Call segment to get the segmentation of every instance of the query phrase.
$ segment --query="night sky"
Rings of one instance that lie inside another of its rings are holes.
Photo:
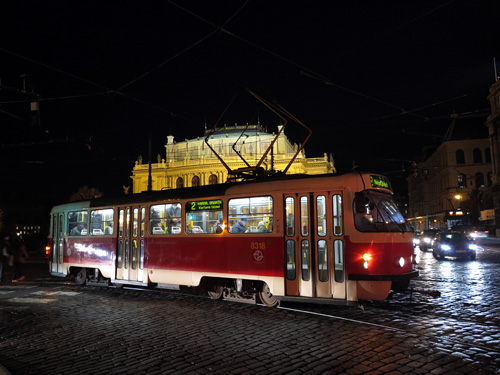
[[[152,137],[154,162],[158,153],[163,154],[167,135],[172,134],[178,141],[202,135],[206,126],[260,122],[273,132],[280,120],[246,92],[246,88],[277,102],[314,131],[306,147],[306,157],[316,157],[332,153],[339,173],[349,172],[354,164],[360,169],[386,173],[397,186],[402,186],[409,173],[411,161],[418,160],[425,145],[440,143],[454,113],[489,112],[488,91],[495,78],[494,59],[500,60],[498,17],[500,1],[390,1],[386,2],[340,1],[89,1],[79,2],[54,0],[49,2],[29,1],[12,2],[0,12],[0,115],[1,205],[48,205],[62,203],[79,187],[85,185],[99,188],[107,195],[121,194],[123,185],[131,185],[130,175],[135,161],[140,154],[147,161],[149,133]],[[292,142],[301,143],[301,133],[290,126],[286,132]],[[32,101],[39,101],[40,117],[33,116],[29,106]]]

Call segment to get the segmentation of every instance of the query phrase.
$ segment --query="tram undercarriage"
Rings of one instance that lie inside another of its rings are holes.
[[[253,304],[261,303],[269,307],[279,306],[280,300],[271,294],[269,286],[265,282],[239,279],[205,278],[200,285],[201,289],[207,293],[211,299],[216,300],[222,299],[234,302]],[[85,268],[71,267],[70,272],[74,279],[76,285],[105,286],[113,285],[119,288],[125,285],[133,285],[147,287],[156,287],[160,289],[172,289],[181,290],[181,285],[161,284],[151,283],[147,285],[141,282],[133,282],[127,281],[123,283],[113,281],[103,276],[98,268]]]

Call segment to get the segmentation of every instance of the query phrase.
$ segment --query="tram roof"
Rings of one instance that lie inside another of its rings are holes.
[[[351,179],[354,178],[359,178],[359,173],[355,173],[351,172],[343,175],[324,174],[312,175],[299,174],[289,175],[279,175],[248,181],[234,182],[212,185],[206,185],[195,187],[191,187],[158,191],[147,191],[135,194],[111,197],[105,197],[89,200],[84,200],[79,203],[75,202],[67,203],[66,205],[78,206],[82,207],[83,202],[87,202],[88,207],[95,207],[124,205],[147,202],[152,202],[166,200],[189,199],[194,199],[206,197],[213,197],[224,196],[229,189],[236,188],[244,188],[250,185],[262,184],[266,184],[283,181],[289,181],[305,179],[311,180],[325,178],[339,178],[343,177]],[[344,181],[342,185],[349,185],[348,181]],[[288,183],[287,188],[292,187]]]

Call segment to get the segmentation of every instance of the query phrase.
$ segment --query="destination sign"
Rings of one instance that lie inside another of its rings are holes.
[[[222,210],[223,204],[223,203],[221,199],[216,199],[218,200],[210,200],[196,201],[188,202],[186,206],[186,211],[189,212],[199,211],[206,210]]]
[[[378,175],[370,175],[370,180],[372,188],[373,187],[380,188],[391,189],[391,185],[389,181],[386,177]]]

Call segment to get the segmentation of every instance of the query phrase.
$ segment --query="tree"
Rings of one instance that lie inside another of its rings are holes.
[[[74,193],[70,196],[68,201],[71,202],[83,200],[93,199],[102,197],[104,194],[97,188],[90,187],[86,186],[82,186],[84,187],[81,187]]]
[[[468,199],[462,203],[462,209],[470,211],[472,217],[473,225],[477,225],[479,221],[479,217],[481,216],[481,211],[487,209],[493,208],[493,200],[491,194],[487,193],[478,189],[473,189],[469,195],[469,199]]]

